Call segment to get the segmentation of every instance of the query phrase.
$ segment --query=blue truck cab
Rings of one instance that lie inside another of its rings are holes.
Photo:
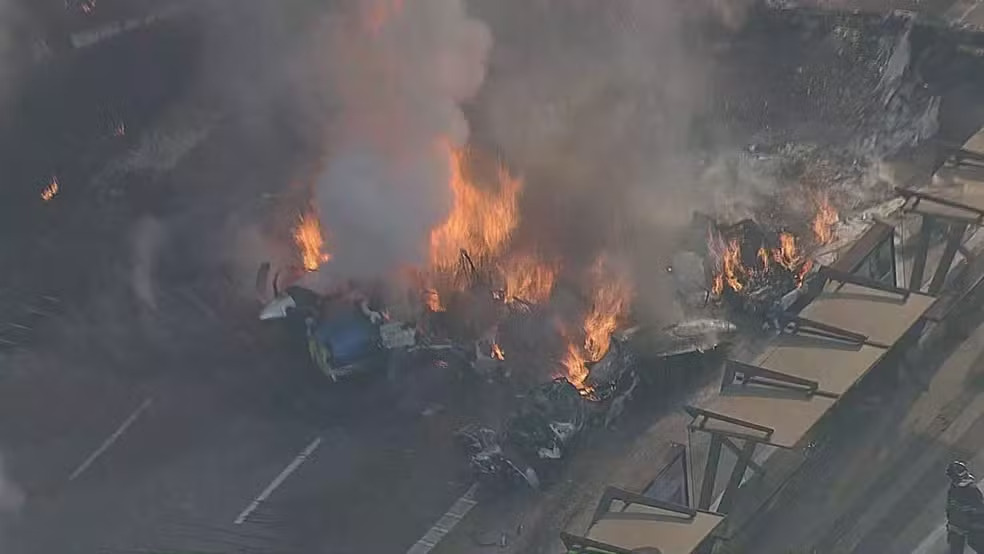
[[[416,333],[414,327],[402,323],[385,321],[381,313],[369,309],[367,301],[358,297],[339,295],[323,296],[303,287],[291,286],[277,296],[264,307],[260,314],[260,320],[283,319],[294,333],[304,333],[310,358],[315,366],[334,382],[354,374],[382,370],[394,349],[406,349],[416,345]]]
[[[355,373],[370,371],[372,367],[385,362],[387,350],[383,347],[378,326],[354,307],[350,310],[343,308],[316,320],[307,322],[307,336],[309,353],[313,362],[320,371],[334,381]]]

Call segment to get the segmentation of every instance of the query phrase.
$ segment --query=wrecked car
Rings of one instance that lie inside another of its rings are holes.
[[[667,361],[685,355],[709,352],[728,342],[737,329],[732,322],[716,319],[694,319],[660,328],[635,327],[613,335],[609,349],[600,361],[590,364],[585,387],[580,390],[563,377],[535,386],[524,396],[498,432],[490,428],[472,424],[459,430],[454,438],[467,456],[469,466],[479,481],[496,485],[520,485],[538,488],[545,473],[549,473],[560,461],[568,456],[580,436],[591,427],[609,428],[619,417],[642,382],[658,380]]]
[[[365,293],[354,283],[349,283],[344,287],[330,294],[322,295],[302,286],[292,285],[281,291],[277,290],[275,277],[274,296],[261,310],[259,317],[263,321],[283,320],[292,336],[304,338],[309,356],[316,368],[334,382],[354,374],[385,370],[395,358],[394,353],[407,351],[417,345],[417,330],[411,323],[390,320],[379,300]]]
[[[480,482],[497,487],[523,485],[536,489],[540,486],[540,475],[551,462],[561,460],[586,423],[587,417],[586,405],[579,391],[563,377],[534,387],[525,395],[516,410],[509,415],[500,431],[477,425],[469,425],[456,432],[455,439],[468,458],[470,468]]]

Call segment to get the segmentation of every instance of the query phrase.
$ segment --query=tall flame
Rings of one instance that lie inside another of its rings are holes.
[[[424,300],[429,311],[434,312],[442,312],[446,311],[443,305],[438,291],[434,289],[428,289],[424,291]]]
[[[795,236],[789,233],[784,232],[779,234],[779,248],[775,249],[773,253],[775,261],[779,264],[787,269],[792,270],[802,261],[802,257],[798,249]]]
[[[632,294],[632,287],[624,277],[613,272],[608,266],[607,259],[603,256],[596,261],[589,274],[591,291],[590,296],[592,303],[584,318],[581,330],[583,334],[583,340],[579,345],[567,334],[568,345],[563,362],[569,381],[584,393],[591,392],[585,382],[588,376],[587,363],[598,361],[606,354],[611,344],[611,338],[619,321],[627,312]]]
[[[490,357],[501,361],[505,360],[504,352],[498,343],[492,343],[490,351]]]
[[[833,226],[839,221],[839,214],[829,201],[829,195],[825,192],[821,192],[814,195],[814,201],[817,206],[817,212],[811,223],[814,237],[818,244],[823,245],[829,244],[834,238]]]
[[[545,262],[530,254],[512,254],[499,265],[505,280],[505,293],[508,298],[515,298],[532,303],[542,303],[549,299],[554,286],[558,269],[556,265]]]
[[[460,260],[460,251],[465,250],[476,261],[501,254],[519,221],[518,198],[522,186],[521,181],[513,177],[502,167],[498,172],[498,187],[491,190],[480,189],[466,179],[463,167],[465,152],[449,147],[449,160],[451,172],[450,185],[453,196],[452,210],[445,222],[430,233],[430,253],[432,265],[438,268],[451,268]]]
[[[52,178],[48,185],[43,189],[41,193],[41,197],[44,202],[47,202],[51,200],[58,194],[59,190],[59,183],[57,177],[52,177]]]
[[[312,209],[305,213],[300,215],[298,225],[294,228],[293,236],[300,253],[304,269],[308,271],[316,271],[321,264],[331,259],[331,255],[324,251],[324,238],[318,216]]]

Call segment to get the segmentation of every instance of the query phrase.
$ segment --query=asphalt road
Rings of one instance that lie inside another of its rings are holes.
[[[180,33],[193,31],[174,23],[171,40],[148,33],[91,48],[73,71],[42,76],[33,86],[49,94],[30,97],[20,115],[0,129],[0,154],[9,184],[0,189],[0,259],[4,332],[12,322],[31,329],[17,336],[20,350],[0,352],[0,447],[5,479],[0,481],[0,552],[16,554],[162,552],[328,554],[405,552],[471,485],[450,445],[451,430],[477,416],[490,392],[459,381],[451,370],[423,361],[413,366],[413,389],[400,389],[379,378],[330,387],[276,333],[255,321],[255,303],[230,293],[225,266],[211,263],[209,253],[223,248],[230,217],[255,210],[264,194],[284,189],[309,151],[304,136],[275,126],[280,115],[298,117],[273,99],[274,111],[259,122],[221,113],[201,144],[166,172],[132,174],[111,183],[93,183],[109,159],[119,156],[187,99],[200,67],[194,63],[197,41]],[[171,229],[155,311],[135,303],[127,276],[132,225],[147,215],[168,221]],[[63,191],[48,205],[38,202],[38,187],[57,172]],[[128,136],[117,141],[107,127],[117,115],[128,121]],[[33,118],[53,105],[61,107],[38,126]],[[7,319],[11,309],[30,318]],[[146,79],[149,66],[158,69],[158,77]],[[65,90],[74,101],[61,105]]]
[[[451,447],[451,431],[473,414],[473,388],[461,385],[454,370],[422,360],[412,365],[413,387],[399,388],[378,377],[331,387],[279,333],[255,320],[256,302],[233,293],[226,266],[210,261],[209,248],[222,246],[232,218],[257,208],[265,191],[277,191],[295,177],[297,160],[307,154],[302,138],[286,133],[256,133],[257,121],[222,113],[206,138],[170,170],[129,174],[112,182],[93,182],[110,160],[123,154],[170,112],[187,102],[199,67],[187,61],[198,43],[179,34],[196,32],[191,23],[169,23],[170,41],[150,30],[91,49],[65,73],[56,68],[29,85],[50,95],[24,99],[29,110],[3,129],[4,157],[12,169],[3,191],[4,229],[2,244],[4,330],[19,329],[16,349],[0,350],[0,450],[5,475],[0,484],[0,551],[16,554],[123,552],[383,553],[407,550],[471,484]],[[162,258],[156,310],[139,304],[129,288],[132,225],[149,215],[165,222],[170,230]],[[127,137],[115,144],[93,112],[122,99],[131,110]],[[41,204],[36,184],[58,170],[63,191],[52,202]],[[136,78],[128,65],[157,68],[168,80]],[[50,297],[43,318],[28,317],[41,297]],[[79,92],[66,107],[59,103],[66,90]]]

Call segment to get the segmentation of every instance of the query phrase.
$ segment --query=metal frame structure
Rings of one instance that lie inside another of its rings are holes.
[[[766,470],[752,459],[759,444],[771,446],[774,428],[693,406],[685,406],[685,410],[693,419],[687,430],[707,432],[711,441],[702,479],[697,507],[708,510],[713,502],[722,447],[726,447],[736,455],[737,460],[725,487],[718,508],[718,512],[727,513],[733,506],[735,495],[748,468],[763,476]],[[727,360],[725,366],[720,389],[722,395],[748,392],[755,389],[762,391],[777,392],[805,398],[816,396],[837,399],[839,394],[821,390],[818,382],[770,369],[733,360]],[[748,431],[712,429],[707,426],[712,420],[740,428]],[[736,444],[735,440],[742,441],[741,445]]]
[[[610,511],[611,506],[614,501],[621,501],[625,507],[635,504],[667,511],[684,522],[692,521],[701,513],[721,516],[722,514],[669,502],[663,501],[639,494],[630,492],[613,486],[607,486],[599,502],[588,525],[589,529]],[[632,554],[633,551],[602,542],[564,532],[561,532],[560,537],[569,554],[595,554],[601,552],[608,554]],[[671,464],[679,460],[678,455]],[[708,539],[713,540],[713,536]]]
[[[683,496],[681,504],[685,506],[693,506],[691,494],[691,488],[689,468],[689,459],[687,449],[684,444],[675,443],[671,443],[671,448],[678,450],[656,475],[644,488],[644,495],[653,498],[658,498],[647,492],[657,483],[661,481],[667,474],[673,470],[675,465],[680,464],[683,480]]]
[[[921,216],[921,224],[919,232],[915,239],[916,250],[908,282],[910,291],[922,291],[932,236],[937,227],[945,226],[945,246],[932,278],[927,288],[927,292],[932,295],[939,295],[942,291],[956,254],[960,249],[969,226],[984,226],[984,210],[958,201],[941,197],[931,193],[896,186],[895,191],[906,201],[902,212],[915,214]],[[933,204],[966,212],[969,215],[935,213],[921,208],[922,203]],[[976,161],[984,159],[984,155],[962,150],[959,150]],[[967,165],[966,158],[957,158],[956,165]],[[974,165],[972,166],[984,170],[984,166]]]
[[[752,459],[759,445],[773,445],[771,440],[775,430],[767,426],[693,406],[686,406],[685,410],[693,419],[687,430],[707,432],[710,436],[710,444],[699,492],[697,509],[709,509],[713,503],[722,447],[732,451],[737,459],[717,507],[718,511],[726,514],[733,506],[736,493],[748,468],[761,475],[766,471]],[[905,302],[913,291],[867,277],[856,273],[870,257],[887,242],[892,245],[891,268],[892,276],[896,275],[894,248],[894,228],[888,224],[877,223],[857,239],[853,247],[833,264],[819,269],[817,292],[810,300],[819,296],[831,281],[843,284],[852,284],[897,295]],[[804,399],[814,396],[837,399],[839,394],[822,390],[818,381],[734,360],[726,360],[720,391],[722,395],[750,392],[754,389],[792,395],[801,395]],[[840,341],[850,344],[875,346],[886,350],[893,346],[879,343],[860,333],[800,316],[794,311],[781,315],[787,333]],[[707,424],[714,421],[733,426],[735,430],[713,429]]]

